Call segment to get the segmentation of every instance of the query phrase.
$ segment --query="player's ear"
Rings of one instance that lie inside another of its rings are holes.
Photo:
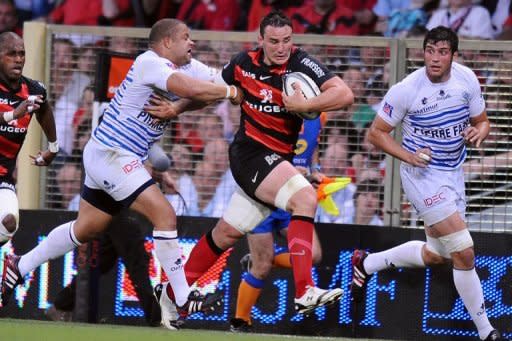
[[[260,33],[258,33],[258,40],[257,38],[259,46],[261,47],[263,43],[264,38],[262,37]]]

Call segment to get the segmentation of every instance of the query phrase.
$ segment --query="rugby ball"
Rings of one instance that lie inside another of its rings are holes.
[[[283,92],[288,96],[293,95],[295,91],[293,86],[294,82],[300,84],[301,91],[304,97],[308,99],[318,96],[320,94],[320,90],[314,81],[310,77],[303,73],[299,72],[294,72],[283,75]],[[320,112],[308,112],[304,113],[294,113],[304,119],[310,119],[308,120],[316,119],[320,114]]]

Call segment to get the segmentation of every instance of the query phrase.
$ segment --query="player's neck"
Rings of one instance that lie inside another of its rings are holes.
[[[0,75],[0,83],[7,87],[11,90],[13,90],[15,91],[19,89],[21,80],[21,76],[18,80],[13,81],[6,78],[5,75],[1,74]]]

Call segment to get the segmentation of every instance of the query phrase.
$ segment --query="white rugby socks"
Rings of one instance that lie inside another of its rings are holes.
[[[72,250],[81,244],[76,238],[73,230],[74,220],[61,225],[52,230],[45,239],[29,252],[21,257],[18,264],[18,268],[22,276],[24,276],[28,273],[36,268],[40,265],[50,260],[61,256]]]
[[[185,275],[184,268],[185,261],[182,257],[182,252],[178,244],[177,231],[158,231],[154,230],[153,233],[154,246],[156,255],[167,276],[175,296],[176,303],[178,306],[182,306],[187,302],[190,289]]]
[[[492,326],[489,321],[485,310],[483,292],[479,278],[474,268],[470,270],[460,270],[453,268],[453,276],[456,289],[478,330],[479,335],[482,340],[485,339],[494,328]]]
[[[414,267],[426,267],[422,257],[422,249],[426,242],[420,241],[411,241],[385,251],[369,254],[364,261],[363,265],[367,274],[371,274],[385,269],[397,267],[405,267],[409,268]]]

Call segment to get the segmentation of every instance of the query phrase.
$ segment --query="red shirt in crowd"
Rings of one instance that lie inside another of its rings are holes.
[[[71,25],[91,25],[96,26],[102,24],[99,20],[103,13],[102,4],[102,0],[67,0],[63,2],[52,11],[49,16],[52,22],[60,24]],[[131,0],[115,0],[119,9],[120,15],[116,18],[112,19],[112,26],[133,26],[135,23],[134,17],[131,6]]]
[[[240,8],[237,0],[184,0],[178,12],[177,19],[182,20],[193,29],[216,30],[233,30],[238,20],[240,12]]]
[[[294,33],[314,33],[321,34],[344,35],[359,35],[359,26],[355,18],[353,11],[336,3],[334,10],[329,11],[325,14],[321,14],[316,11],[313,3],[308,3],[296,10],[292,17],[293,29]]]

